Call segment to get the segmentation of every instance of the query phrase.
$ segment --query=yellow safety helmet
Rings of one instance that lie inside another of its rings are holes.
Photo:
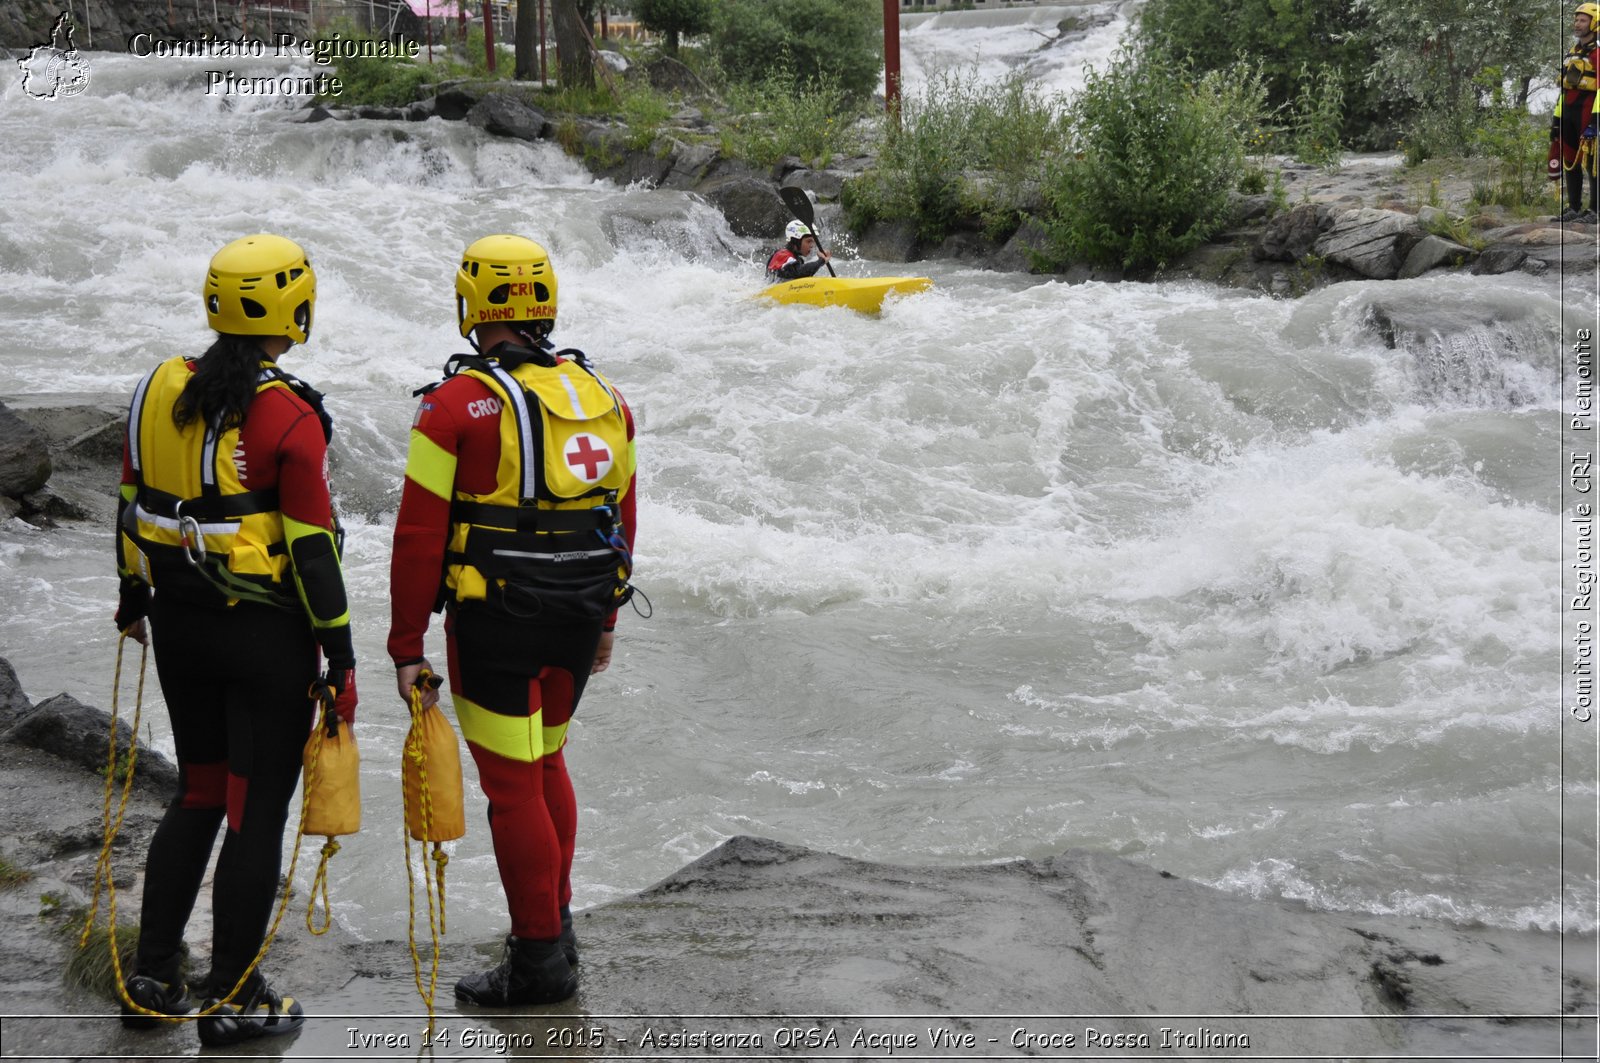
[[[274,234],[260,233],[233,240],[217,252],[210,261],[203,292],[209,326],[220,333],[255,336],[286,336],[296,343],[306,342],[311,331],[315,293],[315,276],[305,252],[296,242]]]
[[[466,338],[477,325],[500,322],[513,326],[531,324],[535,338],[541,338],[554,327],[557,302],[557,278],[546,251],[540,244],[524,237],[503,234],[484,237],[471,244],[464,252],[455,283],[460,334]]]
[[[1574,14],[1584,14],[1590,17],[1590,30],[1600,29],[1600,5],[1592,2],[1585,2],[1576,7]]]

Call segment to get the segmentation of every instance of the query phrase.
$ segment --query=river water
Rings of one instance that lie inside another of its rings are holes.
[[[283,102],[203,95],[206,64],[93,54],[91,90],[71,100],[33,101],[8,82],[0,94],[0,396],[125,394],[158,359],[207,345],[197,288],[210,253],[237,234],[271,229],[305,244],[320,275],[316,335],[282,363],[326,391],[339,427],[333,462],[362,669],[366,826],[334,861],[336,916],[362,938],[403,934],[398,762],[407,714],[392,692],[386,655],[388,552],[414,398],[453,350],[452,262],[469,239],[495,231],[527,233],[550,247],[561,279],[560,342],[585,348],[628,395],[641,421],[638,579],[655,615],[623,618],[614,668],[590,685],[569,746],[582,815],[574,888],[580,909],[643,889],[734,834],[759,834],[879,862],[948,865],[1044,857],[1073,846],[1107,850],[1243,895],[1299,898],[1325,908],[1530,926],[1593,926],[1594,827],[1561,806],[1594,807],[1593,750],[1562,748],[1559,679],[1561,540],[1561,284],[1519,275],[1340,284],[1290,301],[1187,284],[1080,284],[919,262],[936,286],[873,317],[754,303],[761,249],[694,196],[598,183],[554,147],[493,140],[462,123],[291,122]],[[0,527],[0,646],[35,699],[60,691],[109,706],[115,587],[104,526],[37,532],[14,520]],[[450,862],[451,933],[491,938],[506,926],[479,795],[469,782],[469,832]],[[1370,324],[1379,305],[1423,307],[1498,320],[1465,335],[1394,351]],[[911,67],[962,52],[959,30],[925,25],[905,34]],[[153,740],[168,749],[158,693],[147,707]],[[841,262],[841,273],[905,272],[885,263]]]

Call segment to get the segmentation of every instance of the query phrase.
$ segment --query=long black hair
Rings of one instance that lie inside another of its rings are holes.
[[[257,389],[260,363],[266,357],[256,337],[218,333],[218,337],[197,362],[195,371],[174,405],[173,420],[180,429],[198,419],[207,426],[216,426],[220,433],[242,426]]]

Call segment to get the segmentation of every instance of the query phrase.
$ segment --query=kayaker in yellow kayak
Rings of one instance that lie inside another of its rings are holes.
[[[785,228],[786,244],[772,253],[766,267],[769,282],[792,281],[813,276],[828,263],[831,257],[827,251],[817,249],[814,231],[804,222],[797,219],[789,222]]]

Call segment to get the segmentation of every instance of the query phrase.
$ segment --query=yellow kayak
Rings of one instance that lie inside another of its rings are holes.
[[[814,276],[807,278],[775,284],[761,291],[757,296],[786,304],[801,303],[822,306],[844,306],[862,313],[872,314],[880,312],[885,297],[891,293],[909,294],[930,289],[932,281],[926,277],[893,277],[859,278]]]

